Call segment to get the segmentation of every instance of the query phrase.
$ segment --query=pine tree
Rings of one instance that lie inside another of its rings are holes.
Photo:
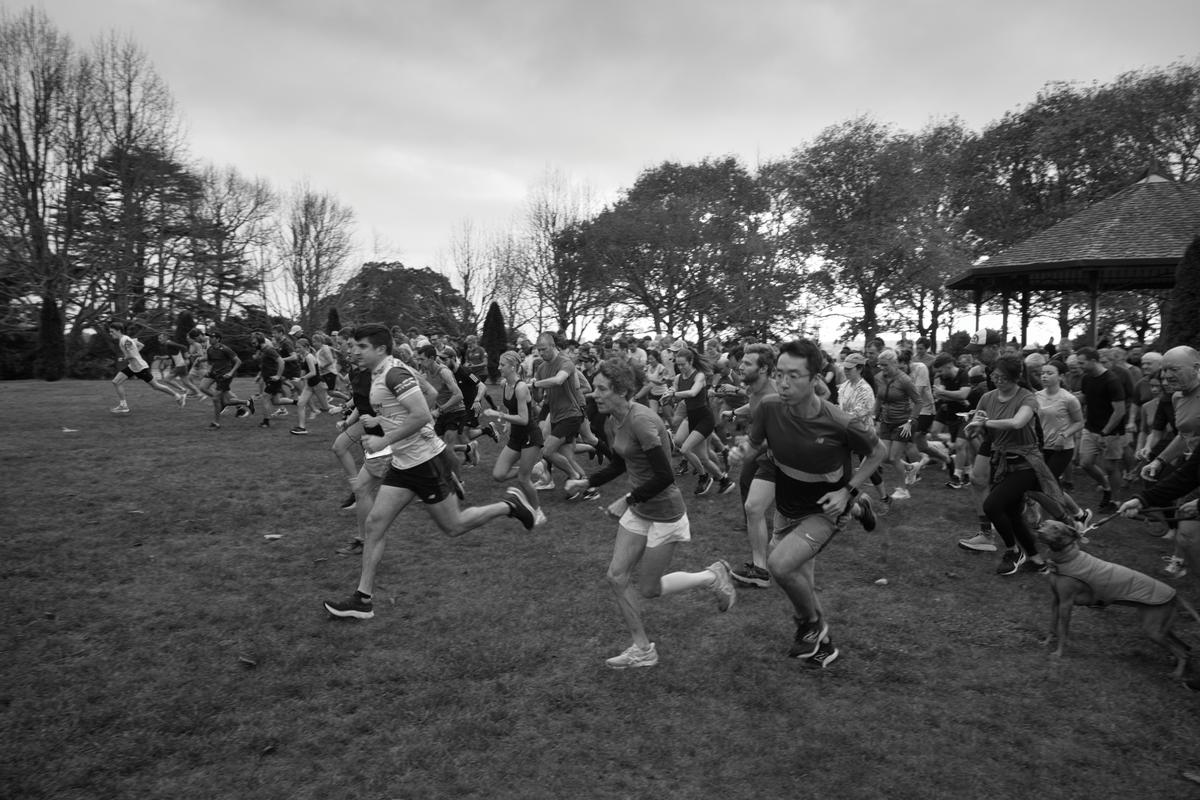
[[[1170,297],[1164,322],[1163,341],[1166,348],[1184,345],[1200,347],[1200,236],[1196,236],[1188,247],[1176,269],[1175,285]]]
[[[55,298],[48,293],[43,297],[39,320],[40,340],[35,369],[37,375],[47,381],[56,381],[62,379],[66,372],[66,340],[62,315]]]
[[[489,307],[484,321],[481,345],[487,352],[489,381],[494,382],[498,379],[499,371],[499,358],[507,348],[508,344],[505,324],[500,307],[496,302],[492,302]]]
[[[328,311],[327,319],[325,327],[326,333],[331,336],[341,329],[340,315],[336,307],[331,307]]]

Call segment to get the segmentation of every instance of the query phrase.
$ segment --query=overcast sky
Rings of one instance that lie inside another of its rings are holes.
[[[526,0],[498,2],[378,0],[43,0],[41,7],[81,44],[115,28],[141,43],[175,95],[194,157],[266,177],[282,188],[304,178],[354,207],[366,257],[377,235],[409,266],[433,265],[458,223],[467,218],[483,229],[502,226],[520,210],[526,191],[549,168],[560,169],[607,199],[632,183],[641,170],[667,159],[688,161],[732,152],[749,165],[787,153],[830,125],[864,113],[909,130],[954,114],[976,129],[1026,103],[1050,80],[1107,82],[1124,71],[1195,59],[1200,52],[1200,4],[1197,0],[938,2],[884,0],[668,2],[649,0]]]

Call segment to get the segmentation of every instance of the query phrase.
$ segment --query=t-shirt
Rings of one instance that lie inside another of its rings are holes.
[[[292,342],[288,338],[284,337],[279,342],[277,350],[279,358],[286,359],[295,353],[295,348]],[[291,361],[284,361],[284,369],[283,376],[286,378],[297,378],[301,373],[300,361],[298,359]]]
[[[967,411],[969,406],[969,400],[937,399],[935,403],[935,412],[937,417],[943,421],[947,421],[953,418],[956,414]],[[966,371],[957,367],[952,374],[948,376],[939,372],[936,382],[944,391],[958,391],[968,386],[967,375]]]
[[[215,376],[223,376],[233,368],[237,356],[232,349],[221,343],[212,342],[205,353],[210,373]]]
[[[1126,399],[1124,387],[1118,375],[1107,369],[1099,375],[1084,375],[1081,381],[1085,419],[1085,429],[1095,433],[1103,433],[1113,412],[1113,403],[1118,402],[1124,403]],[[1122,434],[1125,416],[1123,412],[1120,418],[1109,434]]]
[[[578,380],[574,363],[563,352],[559,352],[549,361],[539,358],[534,371],[534,380],[539,381],[555,377],[559,372],[566,371],[569,375],[563,384],[556,386],[543,388],[544,405],[548,405],[551,423],[582,416],[583,400],[579,395]]]
[[[822,400],[814,417],[802,417],[799,410],[784,403],[778,394],[763,399],[752,418],[749,433],[751,445],[757,448],[766,442],[776,465],[775,503],[780,514],[792,519],[823,513],[818,498],[847,485],[851,475],[851,454],[856,453],[865,459],[875,450],[878,440],[869,424],[853,418],[832,403]]]
[[[177,367],[185,365],[185,353],[188,351],[186,347],[173,341],[167,341],[163,346],[165,355],[171,359],[173,365]]]
[[[454,379],[463,397],[464,406],[469,409],[472,407],[476,399],[481,381],[474,372],[462,365],[460,365],[453,373]]]
[[[869,426],[873,419],[875,399],[874,394],[866,380],[861,378],[855,382],[846,381],[841,387],[838,399],[838,406],[852,418],[860,421]]]
[[[1075,446],[1074,436],[1067,438],[1062,434],[1073,422],[1081,417],[1082,412],[1078,399],[1061,387],[1054,395],[1049,395],[1046,389],[1039,390],[1035,395],[1038,405],[1038,417],[1041,424],[1043,436],[1043,450],[1073,450]]]
[[[913,381],[916,390],[921,400],[918,410],[918,415],[934,415],[934,404],[929,369],[923,362],[913,360],[910,364],[910,376]]]
[[[260,372],[265,380],[272,380],[279,374],[280,354],[275,348],[268,344],[261,347],[259,351],[260,365]]]
[[[1022,428],[999,430],[985,427],[986,435],[995,450],[1016,449],[1026,447],[1038,447],[1038,442],[1036,421],[1039,409],[1034,393],[1026,389],[1018,387],[1014,395],[1006,400],[1001,399],[999,390],[992,390],[983,395],[977,407],[986,413],[989,420],[1014,418],[1022,406],[1030,408],[1034,415],[1028,424]]]
[[[140,372],[149,368],[148,364],[141,356],[139,343],[134,339],[128,335],[122,334],[118,341],[118,346],[123,358],[125,359],[127,368],[134,373]]]
[[[411,413],[400,401],[420,398],[420,405],[425,405],[425,400],[417,376],[402,362],[390,357],[384,359],[371,373],[370,404],[385,433],[403,426]],[[428,422],[416,432],[391,444],[392,452],[392,465],[398,469],[411,469],[441,453],[445,445],[435,432],[433,422]]]
[[[647,407],[635,403],[630,406],[630,413],[619,422],[611,416],[604,422],[607,439],[613,451],[623,459],[632,486],[643,485],[653,479],[654,473],[646,452],[660,446],[669,458],[671,451],[671,440],[665,425],[661,418]],[[685,513],[683,498],[676,484],[672,483],[664,490],[650,499],[631,507],[631,511],[638,516],[654,521],[674,521],[682,518]]]

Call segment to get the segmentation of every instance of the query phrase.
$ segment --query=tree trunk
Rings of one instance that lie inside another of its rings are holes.
[[[44,288],[39,320],[38,338],[39,342],[37,358],[35,364],[35,375],[49,381],[58,381],[66,375],[66,344],[62,316],[57,302],[53,285]]]

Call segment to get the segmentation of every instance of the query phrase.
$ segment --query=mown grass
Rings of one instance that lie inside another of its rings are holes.
[[[1047,624],[1048,591],[1041,576],[994,577],[994,558],[959,552],[952,541],[972,528],[968,498],[929,479],[871,535],[852,527],[823,554],[817,576],[842,658],[822,673],[783,658],[792,629],[779,591],[743,591],[733,611],[719,616],[706,592],[650,604],[646,617],[663,659],[655,669],[612,673],[601,662],[628,644],[603,578],[615,527],[596,510],[545,497],[550,524],[529,535],[511,520],[454,541],[440,536],[421,510],[406,511],[394,528],[380,574],[376,619],[360,623],[332,622],[320,605],[353,589],[359,563],[332,553],[352,532],[352,517],[336,508],[345,491],[328,448],[331,422],[320,417],[306,439],[229,418],[221,432],[207,433],[208,414],[132,386],[130,417],[110,416],[111,391],[106,383],[2,383],[3,581],[0,796],[16,798],[780,797],[787,796],[930,798],[1200,796],[1179,772],[1200,767],[1200,697],[1168,680],[1169,660],[1139,633],[1131,610],[1076,611],[1071,653],[1059,662],[1037,642]],[[677,567],[697,570],[718,557],[746,560],[735,495],[690,501],[694,542],[677,553]],[[1090,548],[1098,555],[1152,571],[1167,547],[1136,522],[1106,526]],[[495,447],[485,443],[483,466],[466,474],[472,501],[499,495],[488,476]],[[1179,632],[1200,646],[1200,626],[1184,620]]]

